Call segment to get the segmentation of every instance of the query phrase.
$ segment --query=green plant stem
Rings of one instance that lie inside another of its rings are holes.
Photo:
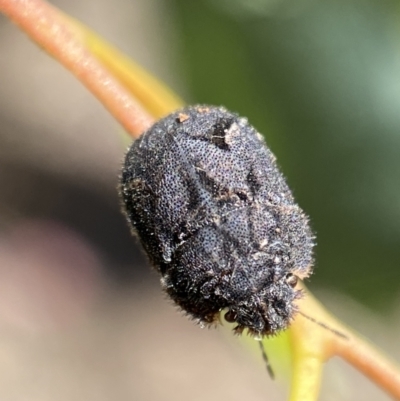
[[[298,305],[301,312],[328,327],[321,327],[318,323],[311,321],[300,314],[297,315],[289,330],[292,348],[293,362],[292,387],[290,401],[313,401],[317,400],[323,365],[327,360],[334,356],[340,356],[373,381],[395,399],[400,400],[400,371],[399,367],[371,344],[356,333],[350,330],[327,311],[306,289],[305,296],[299,301]]]
[[[293,366],[293,372],[289,400],[292,401],[316,401],[318,398],[322,376],[323,366],[317,357],[310,355],[305,355],[300,352],[297,356],[295,352],[293,355],[294,358],[292,368]]]

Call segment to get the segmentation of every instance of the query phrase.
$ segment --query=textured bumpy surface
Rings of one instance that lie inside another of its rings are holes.
[[[134,142],[127,155],[122,174],[121,193],[129,222],[139,237],[150,259],[162,276],[162,285],[171,298],[192,317],[201,323],[214,323],[222,310],[227,308],[226,319],[237,323],[236,329],[239,333],[246,328],[254,335],[269,335],[286,328],[296,311],[295,300],[301,293],[294,288],[298,277],[303,278],[311,273],[313,238],[306,216],[297,205],[282,175],[276,166],[275,158],[255,129],[243,118],[221,107],[193,106],[181,110],[159,121]]]

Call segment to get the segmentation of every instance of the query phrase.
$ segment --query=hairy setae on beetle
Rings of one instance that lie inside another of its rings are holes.
[[[210,324],[217,321],[221,311],[225,310],[225,320],[236,323],[235,331],[240,333],[245,329],[257,336],[270,335],[288,327],[296,311],[296,300],[302,293],[296,286],[298,278],[306,277],[311,274],[313,238],[307,217],[296,203],[276,163],[275,158],[258,132],[243,118],[221,107],[200,105],[185,108],[160,120],[134,142],[127,154],[122,173],[120,190],[128,221],[137,234],[152,263],[161,275],[162,286],[175,303],[199,323]]]

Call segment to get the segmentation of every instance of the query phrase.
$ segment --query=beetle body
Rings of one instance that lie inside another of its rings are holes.
[[[205,106],[192,106],[181,110],[162,119],[135,141],[127,154],[121,178],[121,193],[128,221],[138,236],[152,263],[161,275],[162,286],[175,303],[200,323],[209,324],[215,322],[223,309],[227,309],[226,320],[236,322],[236,331],[241,332],[247,328],[254,335],[270,335],[288,327],[296,311],[295,301],[301,294],[296,287],[297,277],[304,278],[311,273],[313,238],[308,219],[296,203],[276,163],[275,158],[260,135],[245,119],[221,107]]]

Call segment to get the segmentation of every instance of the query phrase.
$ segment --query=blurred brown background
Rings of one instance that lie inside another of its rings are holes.
[[[201,330],[182,316],[161,294],[156,273],[152,272],[120,213],[116,186],[125,145],[124,133],[102,107],[71,75],[34,45],[2,16],[0,25],[0,400],[242,400],[284,400],[287,390],[283,376],[274,383],[269,380],[260,357],[249,355],[239,341],[221,330]],[[71,1],[52,2],[101,34],[190,101],[222,104],[246,116],[265,134],[301,204],[310,215],[318,237],[317,270],[309,285],[334,312],[373,340],[400,361],[399,257],[400,253],[400,39],[398,6],[395,2],[353,1],[225,0],[188,2],[184,0],[101,0]],[[387,400],[386,396],[344,363],[334,360],[327,365],[321,400]]]

